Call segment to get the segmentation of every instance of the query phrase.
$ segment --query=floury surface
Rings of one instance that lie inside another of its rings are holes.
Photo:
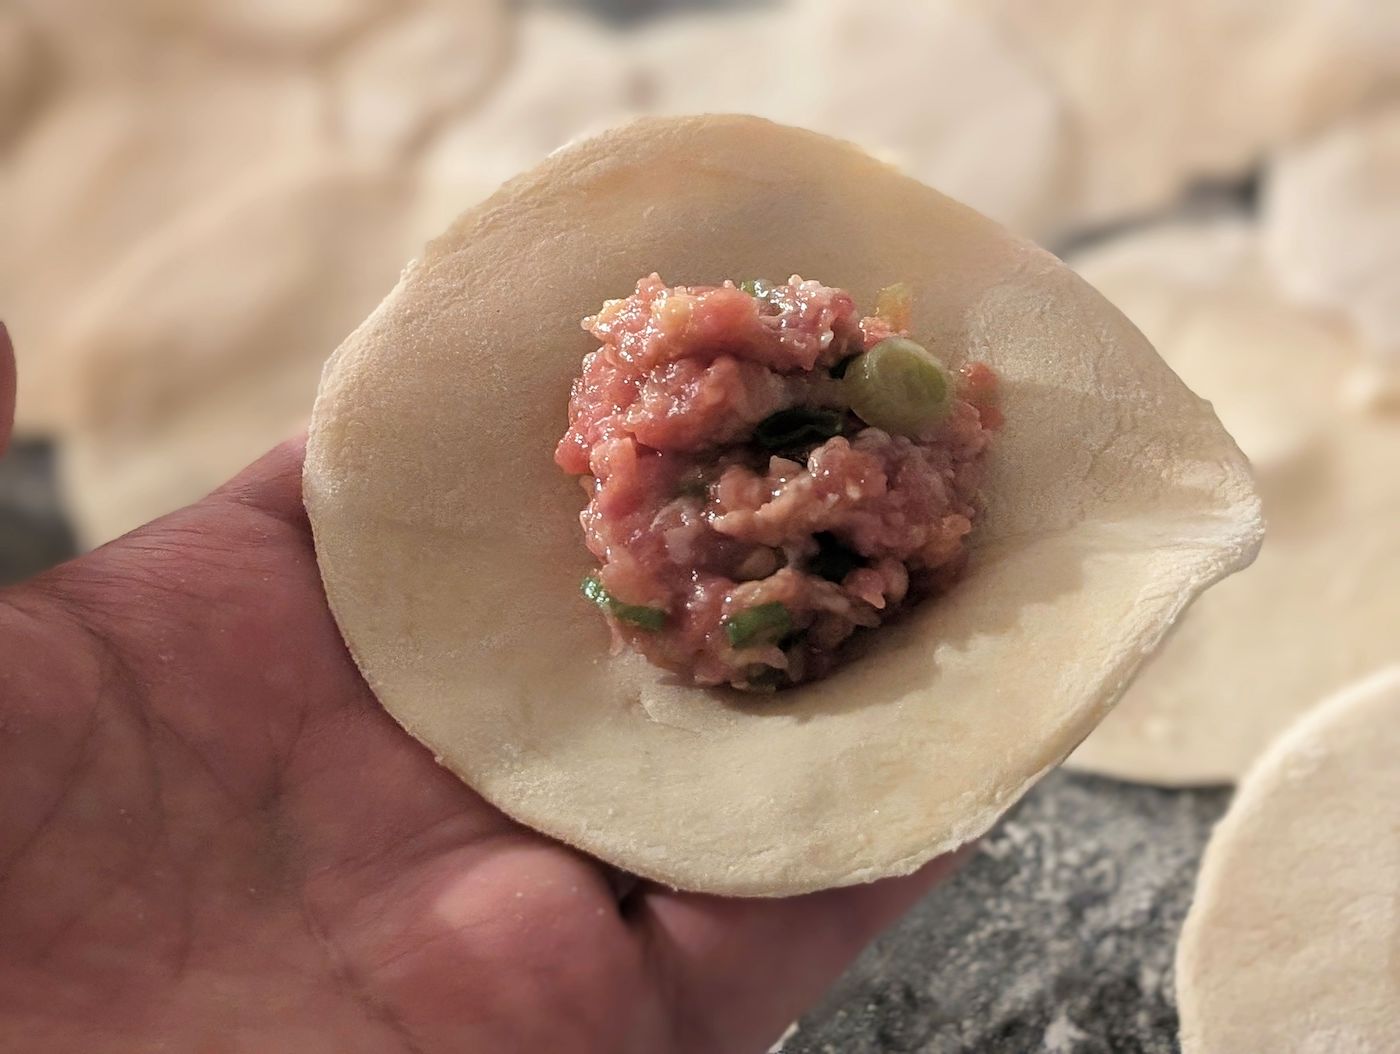
[[[783,1046],[785,1054],[1109,1054],[1120,1051],[1169,1054],[1178,1050],[1173,968],[1176,939],[1189,905],[1200,858],[1211,829],[1228,804],[1228,790],[1170,791],[1060,771],[1051,774],[984,839],[977,853],[952,882],[933,893],[864,954]]]

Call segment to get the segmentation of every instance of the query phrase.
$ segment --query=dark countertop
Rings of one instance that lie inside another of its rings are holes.
[[[953,1054],[957,1052],[1091,1054],[1128,1051],[1165,1054],[1178,1051],[1172,967],[1176,937],[1190,902],[1197,866],[1211,828],[1227,806],[1229,790],[1169,791],[1061,771],[1050,774],[983,842],[978,853],[948,885],[935,891],[862,957],[785,1045],[785,1054]]]
[[[1228,791],[1168,792],[1058,771],[1045,779],[983,842],[977,854],[951,882],[934,892],[862,957],[785,1045],[786,1054],[953,1054],[957,1052],[1092,1054],[1127,1051],[1166,1054],[1177,1050],[1172,964],[1176,935],[1188,906],[1197,865],[1211,827],[1225,809]],[[53,453],[46,443],[19,443],[0,464],[0,584],[18,580],[71,554],[73,546],[53,484]]]
[[[16,440],[0,462],[0,586],[14,583],[67,558],[75,552],[73,539],[61,509],[54,480],[54,450],[49,442]]]

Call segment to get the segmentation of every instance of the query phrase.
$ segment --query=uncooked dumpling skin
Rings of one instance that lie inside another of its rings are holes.
[[[1363,104],[1376,93],[1397,88],[1395,56],[1400,45],[1400,8],[1387,0],[1043,0],[956,0],[961,6],[996,25],[1055,89],[1070,122],[1070,183],[1062,217],[1064,224],[1094,224],[1150,213],[1172,202],[1195,180],[1240,178],[1267,149],[1295,140]]]
[[[26,10],[7,0],[0,0],[0,158],[4,155],[13,140],[31,116],[48,78],[49,57]]]
[[[1126,237],[1072,261],[1078,271],[1135,321],[1188,384],[1209,399],[1254,464],[1269,530],[1269,540],[1255,565],[1202,598],[1145,666],[1115,711],[1069,759],[1069,766],[1127,779],[1170,785],[1220,784],[1237,778],[1276,734],[1317,701],[1385,662],[1400,660],[1400,462],[1400,417],[1363,411],[1343,397],[1344,379],[1363,357],[1357,341],[1339,319],[1298,306],[1278,289],[1261,258],[1256,230],[1241,221],[1167,227]]]
[[[1069,128],[1053,85],[984,17],[946,2],[796,0],[787,6],[764,7],[722,19],[706,13],[655,23],[628,46],[622,60],[645,90],[636,101],[643,111],[663,114],[722,111],[738,107],[852,141],[917,178],[1022,233],[1038,234],[1053,226],[1066,193]],[[716,65],[717,52],[728,58]]]
[[[103,283],[74,321],[62,356],[76,375],[76,424],[61,452],[63,495],[82,542],[92,547],[201,497],[271,446],[305,428],[324,358],[379,301],[426,240],[486,188],[428,186],[407,173],[324,158],[272,169],[238,185],[145,244]]]
[[[455,179],[467,176],[500,182],[537,163],[578,135],[602,130],[635,112],[646,88],[630,75],[624,59],[625,51],[617,35],[583,12],[569,8],[533,7],[520,11],[513,31],[511,60],[480,104],[446,121],[425,146],[422,159],[425,170],[441,178]],[[586,76],[578,76],[580,55],[589,55]]]
[[[99,283],[146,239],[185,210],[202,206],[211,196],[279,158],[305,157],[325,144],[321,95],[311,76],[269,69],[256,72],[185,55],[169,55],[154,64],[139,81],[69,88],[50,102],[16,145],[0,178],[0,294],[19,360],[19,392],[16,428],[21,435],[55,433],[72,422],[74,385],[70,365],[61,359],[66,328]]]
[[[1263,213],[1265,252],[1282,287],[1307,302],[1340,311],[1355,324],[1370,354],[1350,380],[1349,390],[1363,407],[1392,414],[1400,413],[1400,248],[1400,102],[1375,109],[1275,158],[1268,172]]]
[[[1179,382],[1129,323],[1054,257],[845,143],[748,117],[709,117],[643,121],[561,151],[462,217],[331,359],[316,403],[304,487],[329,600],[354,657],[385,707],[469,784],[512,816],[622,868],[678,887],[730,894],[780,895],[902,874],[978,835],[1100,721],[1140,661],[1199,590],[1250,560],[1263,530],[1245,461],[1208,407]],[[912,287],[912,332],[954,367],[975,358],[998,373],[1006,422],[987,456],[986,510],[967,575],[953,591],[870,637],[869,650],[826,679],[761,700],[683,686],[637,657],[609,656],[606,629],[577,591],[592,563],[576,522],[582,495],[551,458],[582,356],[592,348],[578,321],[654,270],[677,284],[796,272],[848,290],[862,304],[896,280]]]
[[[502,71],[509,53],[511,17],[500,0],[424,0],[402,5],[335,56],[328,75],[333,125],[346,150],[372,160],[407,158],[451,118],[471,111]]]
[[[1382,1054],[1400,1049],[1400,764],[1400,667],[1395,665],[1340,693],[1301,720],[1268,749],[1244,779],[1230,809],[1211,837],[1178,949],[1175,969],[1183,1054],[1236,1054],[1243,1051],[1292,1051],[1322,1054]]]
[[[377,19],[399,6],[412,6],[418,0],[126,0],[132,16],[148,30],[186,33],[226,48],[238,48],[271,54],[317,55],[355,35]]]

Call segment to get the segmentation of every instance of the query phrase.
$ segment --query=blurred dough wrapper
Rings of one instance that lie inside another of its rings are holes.
[[[410,174],[322,158],[260,175],[153,239],[105,281],[73,326],[64,359],[80,363],[77,426],[62,451],[61,482],[81,540],[94,546],[207,493],[276,443],[305,427],[324,359],[394,285],[403,267],[452,216],[475,201],[486,187],[425,186]]]
[[[1235,1054],[1247,1051],[1371,1054],[1400,1050],[1400,982],[1395,951],[1400,945],[1400,708],[1400,666],[1394,666],[1328,700],[1282,736],[1248,774],[1228,812],[1211,837],[1177,952],[1175,972],[1183,1054]]]
[[[97,286],[151,240],[264,169],[338,151],[369,165],[404,161],[449,115],[469,107],[490,84],[508,47],[508,18],[500,0],[418,0],[412,4],[378,0],[202,0],[156,0],[119,4],[91,0],[25,0],[25,6],[0,6],[0,60],[17,50],[25,61],[0,64],[0,149],[12,138],[0,172],[0,307],[15,336],[21,371],[17,430],[24,435],[60,434],[75,422],[72,392],[77,364],[64,358],[65,328]],[[49,97],[37,111],[25,100],[42,89]]]
[[[1376,409],[1400,410],[1400,251],[1400,102],[1369,111],[1279,155],[1268,172],[1263,214],[1265,250],[1279,280],[1288,291],[1304,301],[1340,311],[1354,322],[1367,344],[1370,358],[1354,378],[1353,389]]]
[[[60,431],[73,417],[74,364],[62,355],[63,328],[98,282],[140,244],[185,209],[200,204],[271,157],[304,155],[323,141],[323,103],[315,84],[306,74],[269,69],[258,72],[180,59],[150,70],[139,80],[67,91],[51,102],[5,160],[0,205],[0,304],[13,335],[20,366],[16,429],[21,435]]]
[[[1235,780],[1279,731],[1315,702],[1400,655],[1400,416],[1361,411],[1340,396],[1345,375],[1363,357],[1358,343],[1340,319],[1293,304],[1277,289],[1261,258],[1256,228],[1240,221],[1166,227],[1120,238],[1070,262],[1143,330],[1169,365],[1208,400],[1253,462],[1270,534],[1256,563],[1200,598],[1144,667],[1115,710],[1066,763],[1071,767],[1168,786],[1217,783]]]
[[[248,52],[288,58],[311,57],[324,52],[395,7],[400,0],[8,0],[30,8],[71,55],[87,59],[104,49],[110,55],[114,37],[125,37],[140,53],[158,43],[184,39],[232,52]]]
[[[639,94],[632,100],[642,112],[673,115],[696,112],[744,112],[799,125],[855,142],[921,180],[1023,233],[1044,233],[1064,192],[1066,126],[1052,84],[1018,54],[988,20],[946,2],[910,4],[905,0],[863,0],[859,3],[795,0],[789,4],[718,17],[700,14],[660,21],[627,43],[625,62]]]
[[[1074,182],[1064,206],[1066,220],[1096,224],[1161,208],[1195,179],[1239,177],[1266,149],[1292,140],[1400,85],[1400,4],[1386,0],[954,0],[993,21],[1056,86],[1072,122]]]
[[[619,36],[578,11],[546,9],[529,9],[516,17],[512,58],[490,90],[474,108],[444,123],[439,133],[427,144],[420,162],[426,172],[443,179],[481,179],[492,184],[501,183],[533,165],[570,140],[626,120],[647,95],[647,86],[629,72]]]
[[[40,40],[25,9],[0,1],[0,158],[34,111],[47,78],[46,61]]]
[[[471,109],[497,77],[507,56],[510,17],[500,0],[425,0],[416,4],[402,4],[387,18],[337,56],[330,76],[336,136],[351,152],[372,158],[405,158],[432,137],[446,118]]]

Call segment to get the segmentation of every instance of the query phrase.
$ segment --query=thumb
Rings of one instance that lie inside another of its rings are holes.
[[[12,345],[8,331],[4,324],[0,321],[0,456],[6,451],[13,428],[16,391],[16,365]]]

